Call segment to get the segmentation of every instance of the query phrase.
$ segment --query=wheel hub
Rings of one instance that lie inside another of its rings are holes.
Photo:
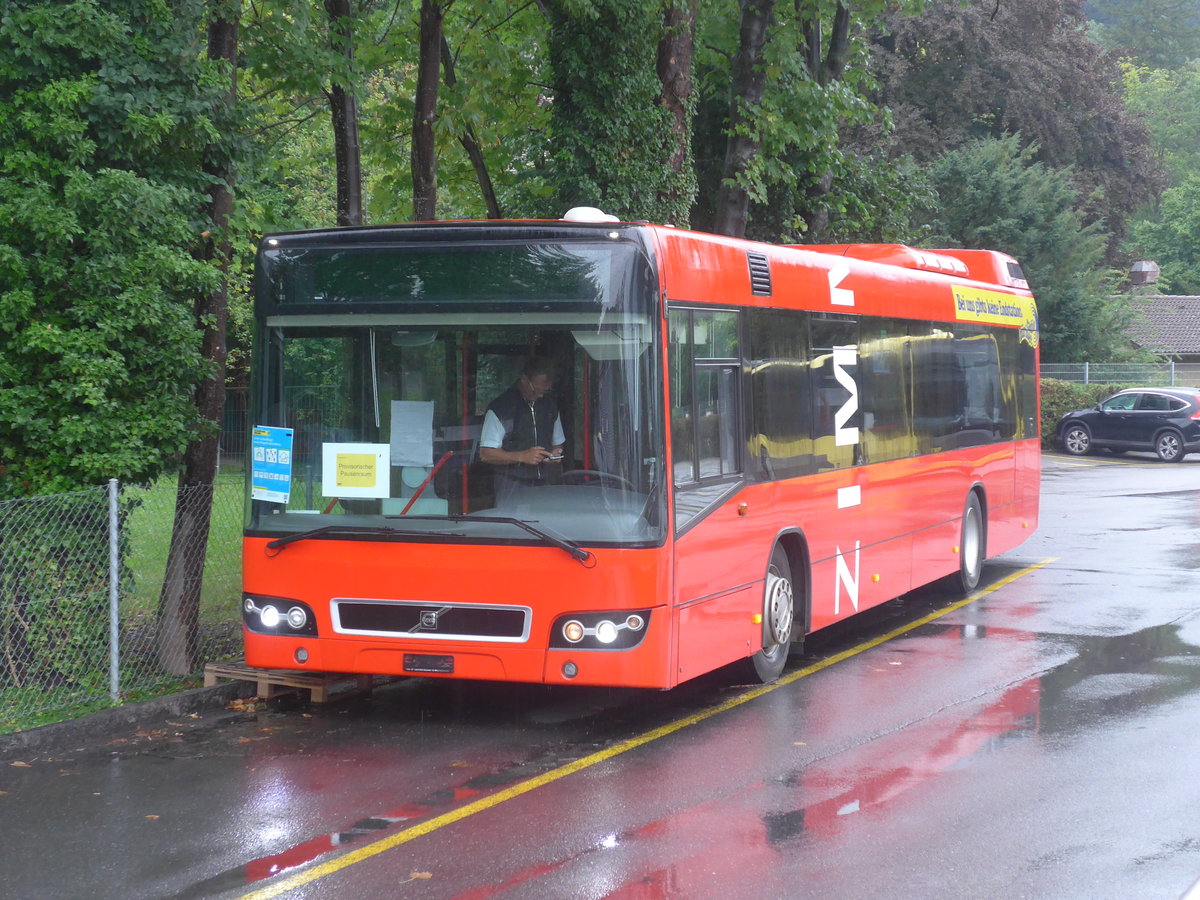
[[[793,623],[793,592],[790,580],[781,577],[773,567],[768,573],[765,598],[764,645],[775,644],[785,644],[790,640]]]

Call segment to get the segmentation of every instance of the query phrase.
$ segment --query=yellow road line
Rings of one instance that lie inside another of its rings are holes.
[[[1094,467],[1117,466],[1157,467],[1163,465],[1158,459],[1139,458],[1130,458],[1126,459],[1103,456],[1075,456],[1056,454],[1043,454],[1043,459],[1064,467]]]
[[[772,683],[748,690],[718,705],[651,730],[517,784],[349,852],[335,859],[298,873],[279,882],[243,895],[239,900],[266,900],[315,881],[539,788],[730,710],[898,637],[972,603],[1053,562],[1055,558],[1048,558],[1009,575],[953,604],[905,625],[789,674]]]

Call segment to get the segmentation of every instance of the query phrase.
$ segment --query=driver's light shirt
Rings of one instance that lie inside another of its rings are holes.
[[[505,437],[505,428],[493,411],[489,409],[485,414],[481,432],[480,447],[501,448]],[[561,422],[561,417],[556,416],[554,423],[551,447],[562,446],[565,442],[565,434]]]

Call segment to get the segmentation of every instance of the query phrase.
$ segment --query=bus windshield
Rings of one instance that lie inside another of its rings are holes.
[[[318,539],[614,545],[651,545],[663,541],[665,521],[660,361],[652,267],[638,245],[623,241],[512,241],[448,246],[401,244],[264,248],[259,261],[251,491],[247,533],[286,538],[281,547],[307,535]],[[531,446],[544,448],[538,464],[509,462]],[[502,450],[503,465],[488,455],[488,447]]]

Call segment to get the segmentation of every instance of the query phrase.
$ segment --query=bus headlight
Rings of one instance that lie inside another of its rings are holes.
[[[582,649],[624,650],[634,648],[644,640],[647,629],[650,610],[632,612],[608,612],[577,614],[562,617],[553,624],[550,639],[550,648],[563,648],[572,647]]]
[[[243,599],[243,625],[253,633],[289,636],[317,636],[316,620],[311,607],[302,602],[290,599],[246,594]]]

